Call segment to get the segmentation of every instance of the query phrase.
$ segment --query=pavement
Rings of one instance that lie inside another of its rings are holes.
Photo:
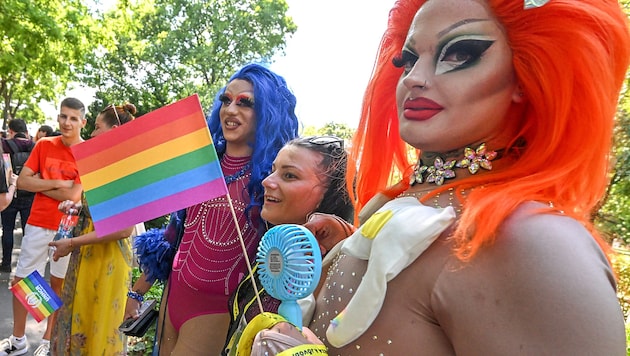
[[[23,236],[21,227],[18,227],[14,232],[14,245],[12,263],[12,273],[0,272],[0,339],[8,338],[12,333],[13,329],[12,293],[9,289],[11,280],[14,274]],[[32,355],[35,350],[38,346],[46,328],[46,319],[39,323],[29,314],[27,318],[26,331],[27,338],[29,342],[29,352],[25,355]],[[45,277],[49,282],[49,272],[47,268]],[[19,217],[16,222],[16,226],[20,226]]]

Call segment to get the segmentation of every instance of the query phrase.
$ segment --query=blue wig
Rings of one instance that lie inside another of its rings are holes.
[[[258,64],[248,64],[232,75],[228,82],[238,79],[247,81],[252,84],[254,91],[254,111],[256,115],[256,129],[255,142],[250,143],[253,150],[251,161],[255,163],[252,167],[252,174],[247,188],[250,200],[247,212],[254,206],[261,207],[263,202],[263,193],[262,180],[268,176],[271,170],[273,160],[285,143],[298,136],[299,123],[295,113],[296,99],[288,87],[283,77]],[[224,86],[216,96],[212,109],[207,121],[218,155],[222,157],[226,149],[226,142],[223,133],[219,114],[222,104],[218,97],[226,91]]]

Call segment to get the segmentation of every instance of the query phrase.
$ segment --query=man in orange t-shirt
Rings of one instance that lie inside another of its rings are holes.
[[[51,287],[60,296],[68,264],[69,256],[53,262],[48,244],[54,237],[62,214],[58,209],[58,204],[65,200],[80,201],[82,188],[77,167],[70,146],[82,142],[80,132],[86,123],[84,103],[74,98],[66,98],[61,102],[58,120],[61,135],[43,138],[38,141],[18,178],[18,188],[36,193],[24,233],[14,278],[10,284],[14,285],[37,269],[40,274],[44,275],[46,265],[50,259]],[[0,356],[9,355],[22,355],[28,352],[28,345],[25,334],[27,311],[17,298],[13,297],[13,336],[0,341]],[[49,318],[46,330],[41,344],[33,355],[48,355],[50,335],[54,322],[55,312]]]

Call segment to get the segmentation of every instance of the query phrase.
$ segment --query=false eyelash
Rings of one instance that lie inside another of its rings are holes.
[[[393,65],[397,68],[401,68],[406,66],[407,64],[411,63],[415,63],[416,60],[417,62],[418,56],[410,52],[406,51],[402,51],[401,53],[395,56],[392,60]]]
[[[225,94],[221,94],[218,99],[222,104],[228,104],[233,100],[230,97]]]
[[[244,97],[240,97],[242,98],[238,98],[238,104],[245,107],[252,108],[254,107],[254,102],[252,99]]]

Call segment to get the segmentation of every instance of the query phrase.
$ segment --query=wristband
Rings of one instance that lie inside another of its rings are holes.
[[[326,356],[328,355],[326,346],[322,345],[308,344],[304,344],[290,348],[279,353],[275,356],[291,356],[314,355],[319,355]]]
[[[128,297],[138,301],[138,302],[142,303],[144,300],[144,296],[138,293],[133,291],[129,291],[127,294]]]

